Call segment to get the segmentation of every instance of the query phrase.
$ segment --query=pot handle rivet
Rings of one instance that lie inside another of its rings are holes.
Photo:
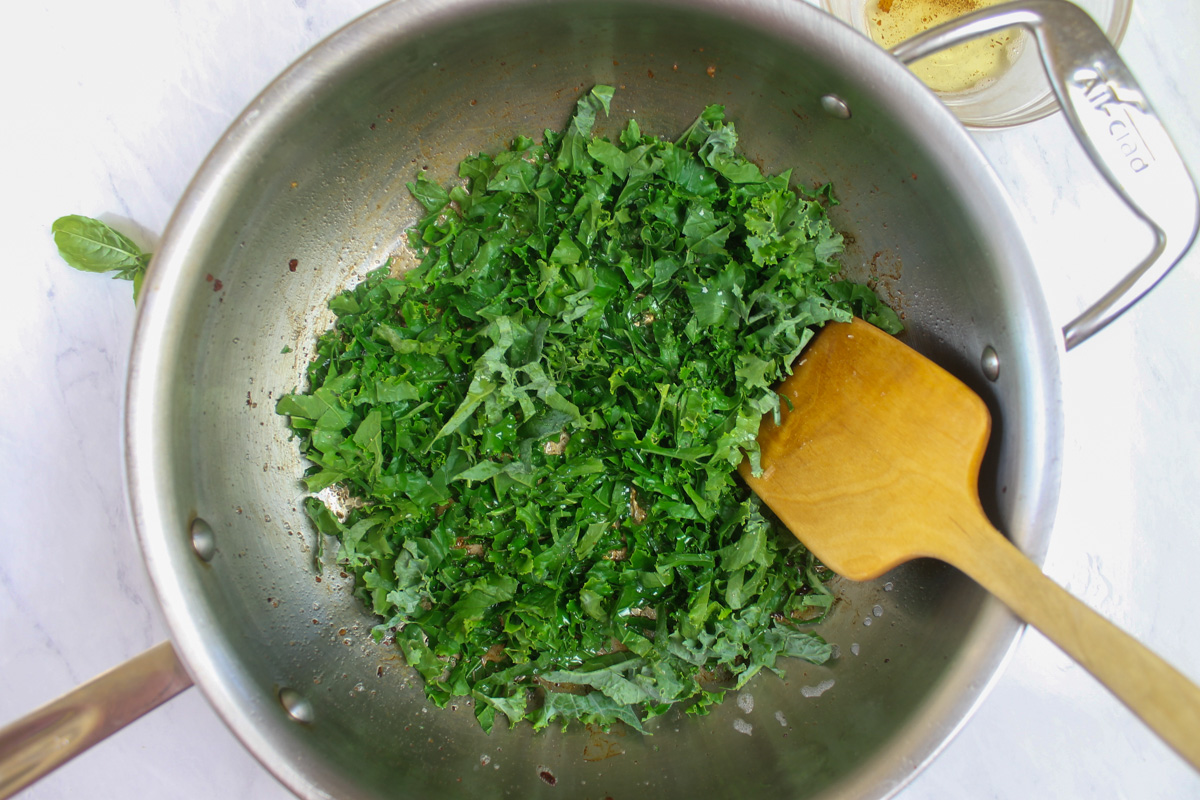
[[[845,120],[851,118],[851,111],[846,101],[834,94],[826,94],[821,97],[820,102],[822,109],[829,115],[835,118]]]
[[[1000,361],[996,351],[990,344],[984,348],[981,360],[981,368],[984,375],[988,380],[994,382],[998,379],[1000,371]]]
[[[215,555],[215,535],[210,525],[203,518],[196,517],[190,525],[190,533],[193,550],[200,559],[209,563]]]
[[[304,724],[311,724],[314,720],[314,713],[312,705],[309,700],[293,689],[285,687],[279,690],[279,700],[290,717],[297,722]]]

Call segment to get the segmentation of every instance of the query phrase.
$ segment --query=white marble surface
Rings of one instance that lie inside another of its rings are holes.
[[[130,229],[148,250],[207,150],[246,102],[297,55],[374,3],[370,0],[63,0],[22,3],[5,9],[7,40],[0,52],[2,203],[7,241],[0,318],[0,722],[8,721],[167,636],[130,524],[122,487],[121,416],[123,384],[134,314],[129,285],[68,270],[55,255],[48,224],[64,212],[99,216]],[[1195,592],[1200,558],[1200,247],[1133,313],[1065,359],[1067,442],[1062,499],[1046,567],[1052,577],[1193,677],[1200,681],[1200,629]],[[1200,777],[1162,745],[1097,684],[1038,634],[1030,632],[981,710],[938,759],[901,794],[902,800],[945,798],[1200,798]],[[1127,222],[1055,117],[1020,129],[982,135],[978,139],[1008,185],[1058,319],[1065,319],[1135,257],[1144,240],[1120,227]],[[286,798],[290,796],[227,731],[193,689],[76,760],[22,795],[29,798]],[[1199,5],[1190,0],[1139,1],[1122,50],[1194,169],[1200,171]]]

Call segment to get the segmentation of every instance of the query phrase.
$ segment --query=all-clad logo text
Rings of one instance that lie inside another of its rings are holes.
[[[1134,173],[1140,173],[1152,165],[1154,158],[1137,127],[1134,116],[1130,113],[1132,108],[1143,114],[1150,113],[1144,97],[1138,90],[1115,80],[1103,72],[1101,68],[1095,66],[1078,69],[1072,76],[1072,82],[1080,90],[1090,106],[1108,117],[1107,132]]]

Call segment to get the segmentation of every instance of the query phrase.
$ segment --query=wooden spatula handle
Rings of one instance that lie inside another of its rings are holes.
[[[1200,769],[1200,688],[1144,646],[1053,582],[988,522],[980,510],[978,519],[953,519],[968,535],[960,538],[962,546],[946,545],[951,551],[935,555],[960,569],[1012,609],[1020,618],[1033,625],[1093,675],[1195,768]]]

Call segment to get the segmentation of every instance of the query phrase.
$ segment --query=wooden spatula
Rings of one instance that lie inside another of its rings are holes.
[[[851,580],[870,580],[917,556],[936,558],[957,567],[1006,604],[1018,616],[1036,627],[1105,685],[1193,766],[1200,770],[1200,689],[1161,659],[1051,581],[990,524],[977,497],[978,473],[992,424],[985,404],[968,387],[920,354],[866,322],[827,324],[803,353],[792,375],[777,388],[785,398],[779,426],[766,418],[757,437],[762,450],[760,477],[752,476],[748,461],[739,468],[744,479],[801,541],[829,568]]]

